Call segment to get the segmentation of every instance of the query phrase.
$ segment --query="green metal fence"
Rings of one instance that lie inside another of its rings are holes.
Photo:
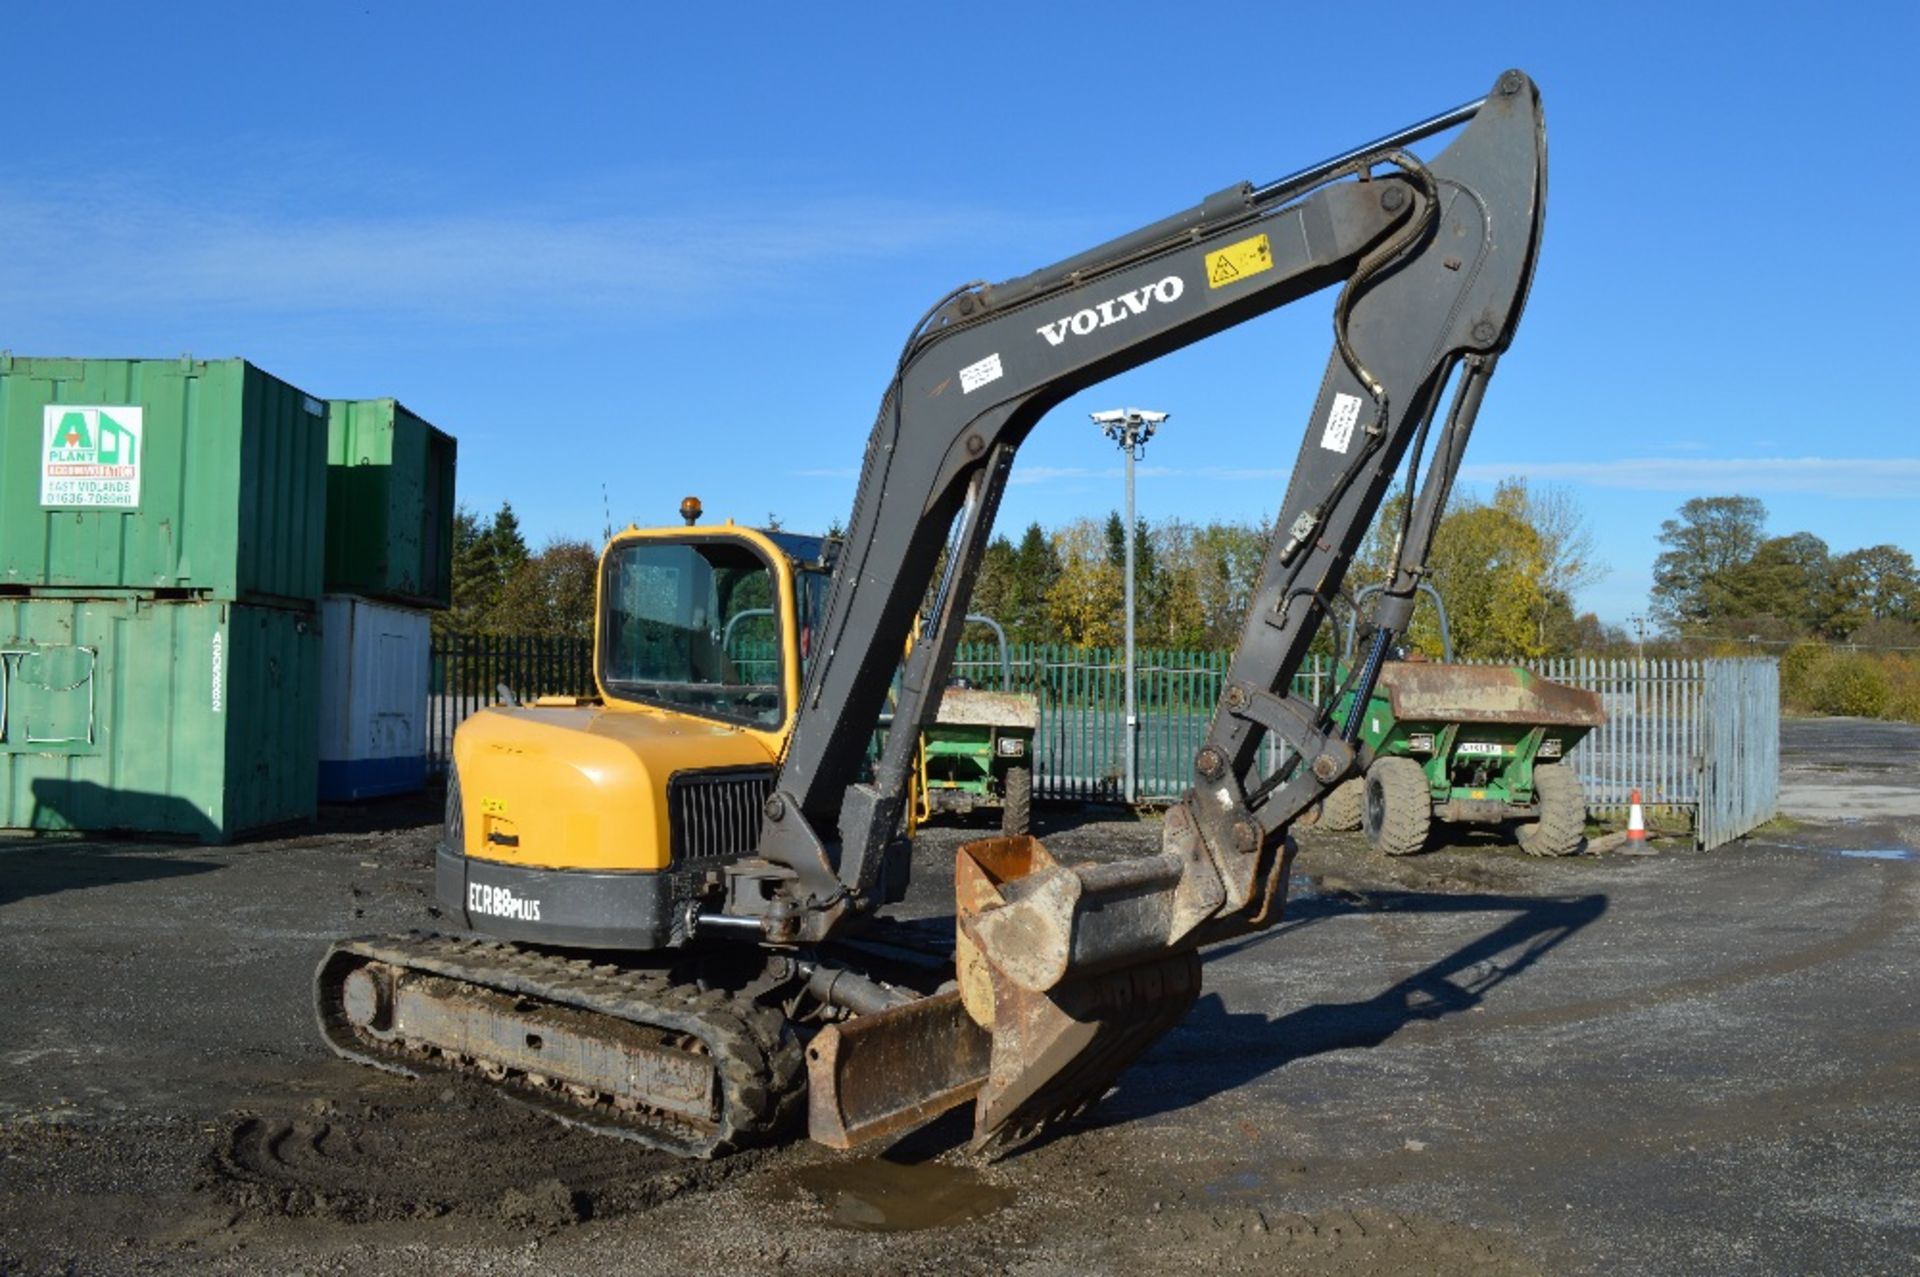
[[[1623,815],[1630,793],[1639,789],[1646,804],[1674,809],[1691,817],[1704,847],[1735,837],[1773,814],[1777,784],[1778,691],[1776,662],[1766,661],[1629,662],[1576,659],[1527,662],[1540,675],[1600,693],[1609,719],[1570,754],[1598,815]],[[1121,801],[1125,759],[1124,656],[1119,649],[1014,643],[1004,672],[1013,690],[1035,696],[1040,711],[1035,754],[1035,793],[1047,799]],[[587,640],[458,636],[434,640],[428,753],[435,770],[444,770],[454,728],[471,712],[504,698],[503,689],[524,702],[540,695],[592,695],[591,645]],[[1185,791],[1230,659],[1224,653],[1143,649],[1136,652],[1139,802],[1172,802]],[[958,648],[953,674],[979,688],[1001,689],[1004,671],[997,643],[967,643]],[[744,679],[771,682],[778,665],[770,643],[735,639],[728,654]],[[1294,692],[1319,703],[1330,689],[1332,662],[1315,656],[1295,679]],[[1276,763],[1269,740],[1268,769]]]
[[[1009,651],[1013,689],[1036,697],[1040,713],[1035,762],[1035,793],[1046,798],[1120,801],[1125,767],[1125,653],[1119,648],[1083,648],[1049,644],[1014,644]],[[1191,782],[1193,761],[1221,693],[1230,653],[1136,649],[1137,798],[1145,803],[1175,800]],[[962,644],[953,671],[979,687],[1000,688],[1001,671],[997,644]],[[1295,692],[1319,700],[1331,675],[1331,664],[1316,656],[1294,679]]]
[[[1119,800],[1124,764],[1124,657],[1120,649],[1018,643],[1009,648],[1007,669],[1013,690],[1035,696],[1040,712],[1035,782],[1036,794],[1049,798]],[[444,771],[457,724],[482,707],[511,698],[524,702],[543,695],[591,695],[594,691],[591,642],[583,639],[455,634],[434,639],[428,751],[433,770]],[[1228,654],[1141,649],[1136,652],[1140,796],[1145,801],[1172,799],[1182,792],[1225,674]],[[953,674],[981,688],[1001,689],[1003,672],[998,644],[969,642],[958,649]],[[777,666],[770,643],[734,639],[728,654],[744,678],[770,682]],[[1298,692],[1318,698],[1328,671],[1317,661],[1295,680]]]

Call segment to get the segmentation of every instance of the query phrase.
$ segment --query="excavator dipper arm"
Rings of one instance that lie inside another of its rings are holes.
[[[1355,745],[1325,710],[1288,689],[1404,462],[1408,495],[1390,575],[1374,613],[1379,630],[1351,685],[1364,704],[1391,640],[1407,626],[1431,541],[1493,368],[1513,337],[1537,258],[1545,198],[1545,132],[1537,91],[1526,75],[1507,71],[1485,99],[1267,187],[1236,186],[1173,218],[1020,280],[963,289],[938,305],[908,342],[869,441],[849,531],[791,743],[765,811],[758,853],[731,878],[727,909],[775,943],[823,940],[878,903],[902,849],[897,833],[914,739],[934,714],[1014,449],[1047,410],[1081,388],[1336,283],[1334,344],[1242,633],[1184,799],[1167,814],[1160,854],[1084,865],[1058,863],[1032,838],[992,840],[962,848],[956,870],[957,990],[825,1028],[808,1048],[814,1136],[841,1146],[891,1133],[976,1096],[976,1143],[1015,1141],[1084,1106],[1191,1005],[1199,990],[1198,946],[1274,923],[1284,905],[1293,821],[1354,769]],[[945,573],[934,589],[931,620],[906,662],[892,730],[870,783],[856,769],[951,527]],[[1469,126],[1428,164],[1402,149],[1409,140],[1470,118]],[[1282,744],[1274,771],[1261,772],[1269,736]]]

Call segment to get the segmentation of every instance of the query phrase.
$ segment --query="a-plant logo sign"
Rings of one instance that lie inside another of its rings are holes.
[[[44,410],[44,439],[40,504],[44,507],[138,507],[140,500],[140,478],[143,408],[132,406],[48,405]]]

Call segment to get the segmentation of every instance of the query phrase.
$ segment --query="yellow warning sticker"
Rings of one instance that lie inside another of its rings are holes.
[[[504,800],[496,798],[483,798],[481,804],[482,812],[487,815],[504,816],[507,810],[507,805]]]
[[[1223,249],[1207,254],[1205,262],[1209,287],[1215,289],[1238,282],[1246,278],[1271,269],[1273,265],[1272,254],[1268,236],[1263,234],[1230,245]]]

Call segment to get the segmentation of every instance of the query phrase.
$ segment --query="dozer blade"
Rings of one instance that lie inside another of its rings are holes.
[[[1190,1010],[1200,990],[1199,962],[1190,945],[1174,942],[1182,903],[1180,857],[1165,855],[1093,866],[1063,867],[1032,837],[978,841],[960,848],[956,865],[957,989],[823,1030],[809,1048],[810,1134],[837,1149],[903,1132],[970,1098],[976,1099],[973,1146],[996,1155],[1091,1107],[1141,1054]]]
[[[991,1045],[989,1035],[969,1018],[957,991],[949,991],[823,1029],[808,1046],[810,1139],[840,1150],[906,1131],[975,1096],[987,1081]]]

